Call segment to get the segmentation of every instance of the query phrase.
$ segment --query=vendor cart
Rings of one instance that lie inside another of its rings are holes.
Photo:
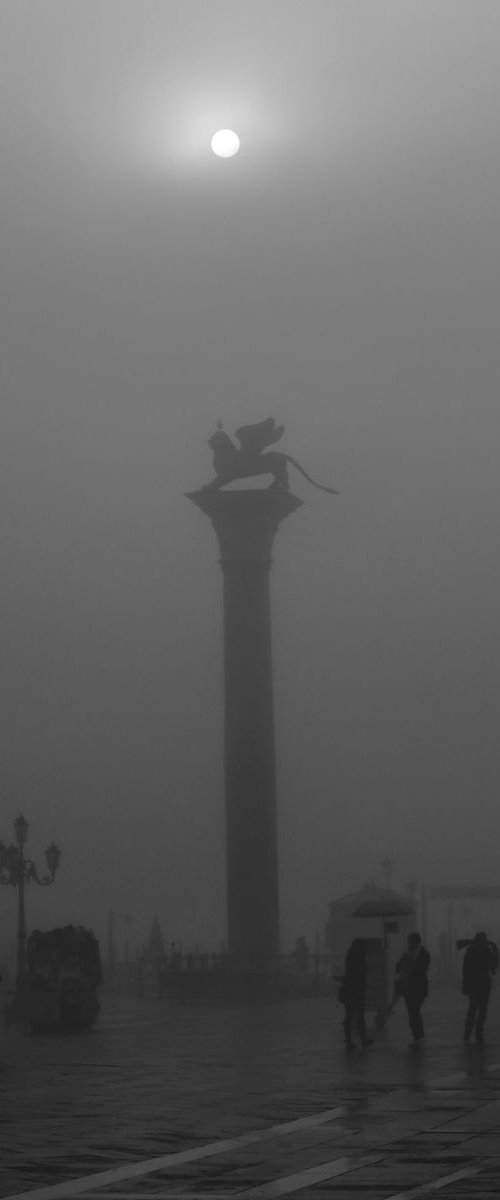
[[[92,931],[85,928],[69,925],[46,932],[35,930],[27,940],[27,971],[22,997],[22,1010],[35,1033],[53,1029],[87,1029],[94,1024],[101,1009],[96,990],[102,979],[98,941]]]
[[[373,900],[363,901],[353,913],[353,917],[371,920],[373,930],[373,920],[380,922],[380,936],[367,936],[365,940],[367,949],[367,982],[366,1011],[374,1014],[375,1027],[380,1030],[384,1028],[386,1021],[394,1006],[394,986],[393,975],[394,965],[389,949],[389,934],[399,932],[398,918],[414,916],[414,905],[392,893]]]

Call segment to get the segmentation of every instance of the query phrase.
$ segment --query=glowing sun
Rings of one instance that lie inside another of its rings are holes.
[[[227,158],[234,156],[238,152],[240,145],[240,140],[238,136],[234,131],[227,129],[223,129],[216,132],[211,139],[211,146],[213,153],[220,157]]]

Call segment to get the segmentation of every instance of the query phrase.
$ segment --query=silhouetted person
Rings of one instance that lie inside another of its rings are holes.
[[[345,1015],[343,1024],[346,1046],[353,1049],[355,1045],[352,1035],[353,1027],[357,1025],[363,1047],[372,1044],[372,1040],[367,1037],[365,1022],[365,1011],[367,976],[366,949],[366,943],[364,939],[358,938],[353,941],[348,951],[345,962],[345,973],[340,992],[340,996],[345,1009]]]
[[[483,1039],[483,1031],[488,1007],[492,978],[498,968],[499,962],[498,950],[494,942],[489,942],[485,932],[478,932],[464,955],[462,978],[462,991],[469,998],[469,1002],[464,1029],[464,1040],[469,1042],[474,1026],[476,1040],[481,1043]]]
[[[430,954],[422,943],[421,935],[417,932],[411,932],[408,937],[408,950],[396,964],[396,979],[395,990],[403,996],[406,1004],[411,1032],[416,1043],[420,1042],[424,1035],[424,1030],[421,1009],[424,1001],[428,994],[428,980],[427,976],[430,960]]]

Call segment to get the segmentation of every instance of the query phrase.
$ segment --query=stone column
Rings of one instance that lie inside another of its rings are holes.
[[[225,776],[228,950],[236,964],[261,968],[272,965],[280,951],[275,749],[273,702],[269,576],[272,544],[280,522],[303,503],[294,496],[278,489],[224,491],[206,488],[187,495],[212,521],[219,543],[224,585]]]

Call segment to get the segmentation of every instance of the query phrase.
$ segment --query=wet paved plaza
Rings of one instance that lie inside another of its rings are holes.
[[[500,1195],[500,986],[493,992],[485,1046],[464,1045],[461,1038],[465,1000],[457,993],[433,995],[426,1006],[426,1048],[416,1051],[410,1044],[403,1007],[399,1007],[372,1047],[347,1053],[341,1044],[341,1007],[327,998],[288,1001],[252,1008],[177,1007],[165,1002],[105,996],[99,1024],[89,1033],[36,1037],[12,1026],[0,1033],[1,1197],[30,1194],[33,1200],[54,1200],[82,1196],[95,1200],[191,1200],[195,1197],[273,1197],[293,1195],[336,1200],[401,1200],[405,1196],[490,1197]]]

